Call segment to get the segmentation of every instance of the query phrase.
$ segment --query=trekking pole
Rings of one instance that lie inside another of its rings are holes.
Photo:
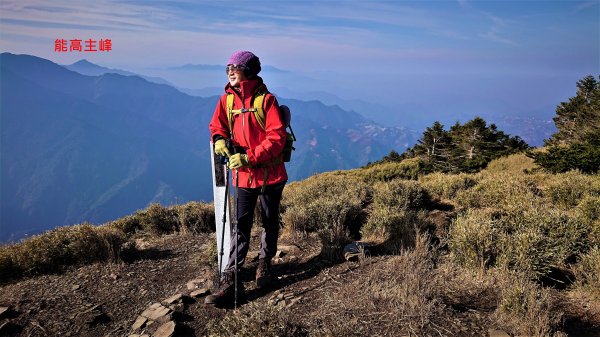
[[[222,268],[224,252],[224,240],[226,223],[227,217],[227,213],[229,201],[229,170],[227,164],[227,157],[224,158],[225,172],[225,181],[226,185],[225,192],[224,208],[222,220],[222,226],[221,241],[220,248],[219,271],[218,269],[219,281],[222,276]]]
[[[238,213],[239,209],[238,204],[238,169],[235,169],[235,177],[234,200],[234,221],[235,243],[236,250],[235,255],[235,259],[234,264],[235,262],[234,281],[235,285],[234,286],[234,309],[237,309],[238,297],[238,248],[239,250],[238,241]]]

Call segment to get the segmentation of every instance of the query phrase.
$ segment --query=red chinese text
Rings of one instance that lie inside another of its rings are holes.
[[[90,38],[86,40],[76,39],[69,39],[71,40],[61,39],[57,38],[54,43],[54,51],[63,53],[64,52],[108,52],[112,50],[112,39],[104,39],[96,40]]]

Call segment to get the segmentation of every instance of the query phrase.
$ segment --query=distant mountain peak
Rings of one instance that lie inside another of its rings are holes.
[[[85,59],[82,59],[70,65],[87,65],[100,66],[98,65],[97,65]]]

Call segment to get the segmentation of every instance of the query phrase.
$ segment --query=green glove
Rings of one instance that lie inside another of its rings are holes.
[[[229,163],[228,165],[229,169],[236,169],[250,166],[248,158],[249,157],[245,154],[233,154],[229,159]]]
[[[226,143],[225,139],[220,139],[216,141],[214,145],[214,153],[220,156],[225,156],[230,157],[231,155],[226,145]]]

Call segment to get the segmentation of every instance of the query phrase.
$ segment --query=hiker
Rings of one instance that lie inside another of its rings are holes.
[[[216,293],[207,297],[206,304],[229,304],[233,302],[234,292],[234,274],[243,264],[248,251],[251,231],[257,198],[260,202],[263,231],[261,237],[259,260],[256,272],[256,283],[259,288],[265,287],[274,280],[271,270],[271,260],[276,253],[279,228],[279,209],[282,193],[288,178],[282,158],[282,152],[286,139],[285,127],[280,114],[280,108],[275,96],[269,94],[262,78],[257,75],[261,70],[260,59],[250,51],[237,51],[228,60],[226,70],[228,81],[223,94],[216,106],[209,128],[214,146],[215,154],[228,157],[228,166],[232,171],[233,185],[237,190],[237,214],[233,214],[237,222],[237,234],[232,227],[231,234],[231,246],[228,263],[222,275],[219,289]],[[261,124],[253,112],[244,110],[253,108],[255,97],[264,93],[263,109],[264,119]],[[243,285],[238,281],[238,296],[243,296]],[[229,115],[230,108],[236,113]]]

